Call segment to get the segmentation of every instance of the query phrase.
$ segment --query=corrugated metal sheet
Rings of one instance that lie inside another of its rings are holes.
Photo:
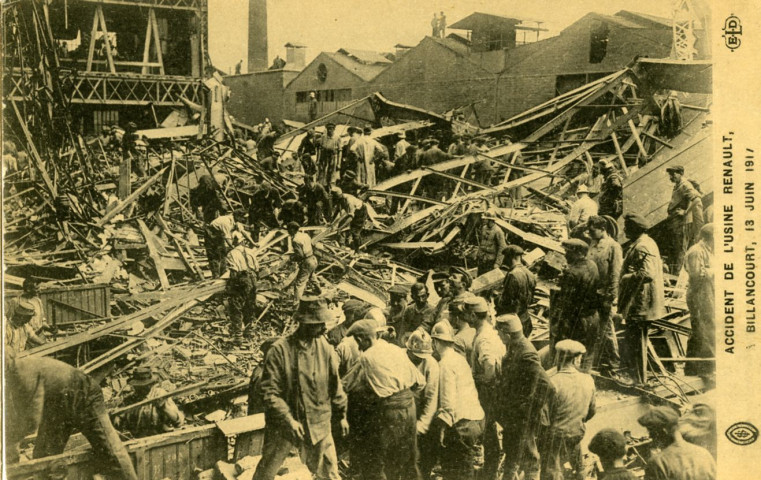
[[[99,319],[110,316],[110,309],[111,293],[109,284],[93,284],[89,285],[73,286],[41,290],[40,297],[45,309],[45,313],[48,320],[52,325],[59,325],[91,319]]]

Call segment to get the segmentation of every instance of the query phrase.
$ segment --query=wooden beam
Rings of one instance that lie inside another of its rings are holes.
[[[117,205],[114,209],[104,215],[96,224],[97,227],[102,227],[125,208],[131,204],[154,183],[158,180],[169,167],[165,167],[157,173],[131,194]]]
[[[149,11],[149,21],[152,25],[153,30],[154,42],[156,46],[157,61],[159,64],[159,70],[161,75],[165,75],[161,45],[161,42],[157,20],[155,15],[155,11],[152,7]]]
[[[98,29],[99,18],[97,9],[101,7],[97,6],[93,14],[93,22],[91,31],[90,42],[88,49],[88,55],[86,69],[87,72],[91,72],[93,63],[94,49],[96,41],[96,36]]]
[[[626,164],[620,144],[615,131],[611,131],[611,137],[613,141],[616,151],[618,157],[621,165],[622,170],[625,174],[625,176],[629,176],[628,168]]]
[[[640,152],[645,159],[647,159],[648,155],[646,150],[642,141],[638,130],[634,124],[633,119],[630,118],[627,123],[633,135]],[[622,107],[623,114],[628,114],[628,110],[626,107]]]
[[[145,239],[146,244],[148,248],[150,257],[152,259],[163,290],[167,290],[170,286],[161,258],[156,241],[152,232],[148,228],[142,219],[138,218],[137,220],[139,228]]]
[[[116,73],[114,62],[111,49],[105,17],[102,8],[99,4],[96,8],[96,14],[100,19],[103,35],[104,40],[104,44],[108,61],[109,69],[111,73]]]
[[[149,13],[147,20],[147,24],[143,56],[143,61],[142,74],[148,74],[149,72],[147,63],[150,61],[150,48],[152,32],[151,18]],[[152,7],[149,12],[153,11]]]
[[[42,159],[37,150],[31,134],[27,127],[26,121],[23,117],[15,102],[12,102],[13,107],[20,125],[27,141],[31,155],[53,199],[57,196],[57,190],[56,186],[49,176]]]

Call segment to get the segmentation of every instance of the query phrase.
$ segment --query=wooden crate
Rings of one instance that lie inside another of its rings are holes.
[[[46,316],[51,325],[58,326],[90,320],[102,319],[110,316],[111,289],[109,284],[89,284],[54,288],[42,290],[39,295],[44,307]]]

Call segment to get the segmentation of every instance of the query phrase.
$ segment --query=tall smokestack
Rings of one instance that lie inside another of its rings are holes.
[[[248,63],[248,73],[266,70],[268,66],[267,18],[267,0],[249,0]]]

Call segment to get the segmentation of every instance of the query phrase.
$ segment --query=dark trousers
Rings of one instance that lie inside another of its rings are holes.
[[[279,426],[270,426],[265,429],[264,443],[261,460],[258,464],[253,479],[258,480],[274,480],[279,469],[294,447],[298,446],[301,460],[317,480],[339,480],[338,465],[332,434],[314,444],[307,440],[299,442],[295,440],[290,433],[285,431]]]
[[[475,458],[478,453],[478,444],[484,429],[483,419],[478,421],[463,419],[456,424],[446,429],[444,440],[444,446],[440,452],[441,470],[442,477],[446,480],[465,480],[474,478],[474,464]]]
[[[430,476],[433,469],[439,461],[439,452],[440,448],[439,443],[439,439],[437,435],[437,431],[430,429],[427,433],[422,435],[418,434],[417,440],[418,444],[419,459],[418,463],[420,472],[423,479],[428,479]]]
[[[715,358],[715,333],[714,310],[714,290],[711,284],[699,285],[688,288],[686,299],[690,314],[691,334],[687,344],[686,357],[691,358]],[[685,375],[704,375],[713,372],[715,367],[714,362],[704,361],[702,362],[687,362],[685,368]]]
[[[532,320],[530,314],[526,311],[518,314],[522,324],[524,336],[528,339],[533,330],[533,325]]]
[[[650,323],[640,317],[632,316],[626,319],[626,323],[624,347],[624,353],[622,356],[622,361],[629,371],[633,378],[638,380],[639,384],[647,382],[647,330]]]
[[[597,357],[594,361],[594,367],[601,371],[608,370],[616,370],[620,368],[620,359],[618,343],[616,335],[615,328],[611,313],[611,308],[603,306],[598,310],[599,320],[599,325],[597,331],[597,335],[595,351]]]
[[[62,453],[71,434],[78,430],[86,437],[92,448],[95,464],[99,472],[110,474],[120,473],[123,479],[137,480],[137,475],[131,460],[107,414],[101,390],[90,378],[83,375],[74,379],[75,384],[54,398],[46,398],[35,444],[33,456],[36,459]]]
[[[539,455],[536,438],[536,428],[531,425],[519,422],[512,423],[507,422],[503,427],[503,437],[502,442],[505,455],[503,480],[516,480],[519,476],[520,472],[525,472],[524,480],[538,480],[540,463],[539,462]]]
[[[493,416],[487,412],[484,425],[483,439],[484,463],[480,473],[480,480],[491,480],[496,478],[500,462],[502,452],[502,448],[499,437],[498,426]]]
[[[226,292],[228,296],[228,311],[230,322],[230,333],[233,335],[240,335],[245,327],[248,327],[256,316],[256,286],[252,275],[248,272],[231,271],[227,284]]]
[[[204,231],[204,241],[209,267],[214,277],[220,277],[224,272],[226,268],[225,258],[227,251],[225,240],[223,236],[218,232],[212,229],[207,226]]]
[[[541,480],[564,480],[564,463],[569,462],[575,472],[574,478],[581,480],[583,478],[582,473],[582,462],[580,444],[583,436],[567,436],[561,433],[548,430],[542,437],[540,442],[541,464]]]

